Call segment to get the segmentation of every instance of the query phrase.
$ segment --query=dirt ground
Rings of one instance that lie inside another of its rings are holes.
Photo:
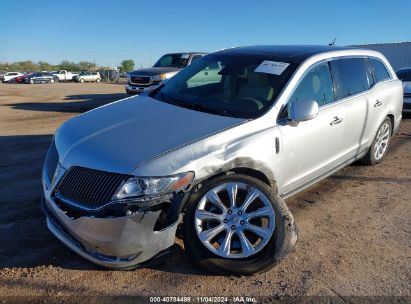
[[[55,130],[63,121],[88,110],[125,97],[123,86],[114,84],[62,84],[12,85],[0,84],[0,303],[16,302],[22,299],[42,299],[46,296],[54,296],[62,302],[72,299],[84,300],[87,295],[89,302],[99,302],[103,299],[115,301],[113,297],[130,296],[192,296],[191,301],[206,302],[195,296],[229,296],[229,301],[236,302],[234,296],[258,297],[259,301],[269,302],[276,299],[288,301],[319,301],[328,295],[333,303],[370,302],[388,302],[411,303],[411,117],[404,117],[399,134],[393,138],[387,158],[374,168],[355,164],[344,169],[310,189],[287,201],[299,228],[299,238],[295,251],[269,272],[251,277],[225,277],[208,274],[190,265],[185,257],[181,241],[177,241],[176,252],[165,264],[131,271],[111,271],[97,267],[73,253],[48,232],[40,206],[41,185],[40,174],[44,157]],[[139,298],[148,302],[150,298]]]

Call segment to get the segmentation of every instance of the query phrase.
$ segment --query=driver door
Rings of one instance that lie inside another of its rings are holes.
[[[324,175],[337,166],[343,157],[342,148],[342,140],[344,128],[345,111],[343,103],[334,102],[333,84],[328,62],[321,62],[310,68],[302,77],[300,81],[287,103],[278,123],[281,134],[282,147],[281,152],[281,163],[285,164],[283,171],[277,175],[282,177],[279,182],[280,194],[286,196],[308,185]],[[290,104],[310,101],[315,100],[319,106],[319,114],[313,119],[297,123],[292,122],[288,116]]]

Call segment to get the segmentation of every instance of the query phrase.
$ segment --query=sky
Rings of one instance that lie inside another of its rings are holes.
[[[321,1],[311,0],[301,1],[287,0],[283,1],[267,0],[206,0],[202,1],[156,0],[147,1],[133,0],[71,0],[67,1],[41,0],[0,0],[0,63],[28,60],[36,61],[46,61],[55,65],[63,60],[78,61],[95,61],[98,65],[118,66],[123,59],[133,59],[137,67],[146,67],[152,65],[163,53],[185,51],[202,51],[211,52],[228,47],[261,44],[328,44],[336,37],[336,45],[411,41],[411,28],[410,23],[411,1],[393,0],[379,1],[359,0]]]

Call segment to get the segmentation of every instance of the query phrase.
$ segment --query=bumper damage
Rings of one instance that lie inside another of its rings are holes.
[[[173,223],[168,223],[159,229],[157,224],[162,214],[162,210],[152,211],[136,212],[131,215],[116,217],[109,217],[101,218],[90,216],[73,217],[59,207],[53,199],[48,194],[45,188],[43,200],[42,208],[46,215],[48,229],[62,242],[73,251],[88,260],[103,267],[119,269],[133,268],[140,264],[147,262],[164,255],[173,247],[178,223],[178,216],[173,218]]]

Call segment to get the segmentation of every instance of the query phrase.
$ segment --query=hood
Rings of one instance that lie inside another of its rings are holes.
[[[182,70],[180,69],[182,68],[170,67],[151,67],[153,68],[148,68],[136,70],[128,74],[130,75],[149,76],[158,75],[160,74],[178,71]]]
[[[137,97],[132,97],[98,108],[76,117],[63,124],[56,133],[55,140],[57,149],[59,153],[59,160],[63,167],[67,169],[72,166],[79,166],[112,172],[127,174],[131,172],[136,166],[157,156],[241,123],[246,119],[226,117],[196,111],[175,106],[142,95]]]

